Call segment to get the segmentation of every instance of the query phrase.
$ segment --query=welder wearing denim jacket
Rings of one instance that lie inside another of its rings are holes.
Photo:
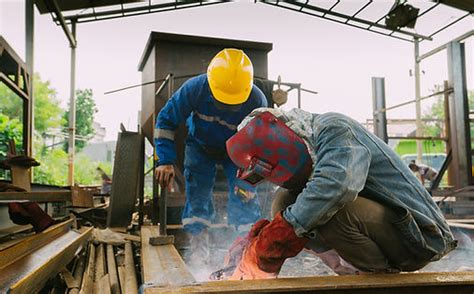
[[[257,109],[241,123],[238,133],[226,142],[229,156],[240,169],[239,177],[255,184],[262,180],[268,180],[291,191],[294,196],[292,203],[276,215],[273,221],[265,225],[259,225],[258,232],[254,229],[240,261],[232,277],[238,279],[271,278],[277,275],[285,259],[296,255],[304,248],[311,249],[319,253],[333,249],[346,261],[359,270],[366,272],[388,272],[413,271],[421,268],[430,262],[438,260],[456,247],[456,243],[445,219],[430,195],[395,152],[391,148],[353,119],[338,113],[314,114],[297,109],[286,112],[276,109]]]
[[[185,230],[196,235],[209,226],[212,221],[214,214],[212,195],[216,172],[216,164],[222,164],[228,181],[229,191],[227,210],[228,223],[237,227],[250,227],[260,216],[260,209],[256,198],[245,199],[235,194],[236,173],[237,168],[229,158],[225,148],[225,142],[236,132],[238,124],[254,109],[267,105],[265,95],[252,83],[253,73],[252,64],[243,51],[235,49],[225,49],[216,55],[209,65],[208,73],[197,76],[188,80],[178,89],[160,112],[157,119],[155,134],[155,144],[158,161],[157,174],[159,182],[167,186],[171,181],[174,174],[172,165],[175,161],[176,157],[174,132],[180,123],[186,122],[188,130],[188,136],[186,140],[184,168],[186,201],[182,219]],[[244,193],[254,194],[256,189],[252,186],[248,186],[249,190]]]

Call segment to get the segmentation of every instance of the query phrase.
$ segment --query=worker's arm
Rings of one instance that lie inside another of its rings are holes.
[[[202,77],[196,77],[185,82],[181,88],[177,90],[160,112],[157,118],[154,137],[156,152],[158,159],[156,171],[156,177],[161,186],[164,187],[171,185],[175,174],[173,164],[176,160],[175,141],[175,131],[181,122],[185,121],[196,107],[198,98],[202,89],[203,83],[201,81]]]
[[[202,83],[200,83],[200,76],[187,81],[176,91],[163,108],[158,115],[155,128],[154,140],[155,144],[156,152],[158,159],[158,165],[171,165],[176,161],[175,140],[175,131],[181,122],[182,124],[189,116],[196,106],[199,95],[202,89]]]
[[[313,176],[307,184],[305,189],[298,195],[296,202],[284,211],[283,216],[293,227],[298,236],[304,236],[316,227],[325,223],[341,208],[347,203],[354,200],[359,192],[363,189],[367,178],[371,157],[369,150],[355,136],[350,127],[342,124],[333,123],[333,124],[322,128],[317,137],[315,147],[317,159]]]

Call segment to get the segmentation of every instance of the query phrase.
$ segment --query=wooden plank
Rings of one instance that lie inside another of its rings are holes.
[[[109,279],[110,283],[111,293],[115,294],[119,294],[120,292],[120,288],[119,281],[116,264],[114,250],[112,245],[108,244],[107,245],[106,251],[107,261],[107,266]]]
[[[59,236],[64,234],[69,231],[71,226],[72,220],[69,220],[62,223],[54,225],[50,227],[44,231],[25,238],[9,247],[3,249],[0,253],[0,269],[4,268],[21,258],[32,252],[42,246],[50,242]]]
[[[87,266],[82,279],[82,285],[80,290],[79,293],[87,294],[93,292],[94,287],[94,283],[95,261],[95,248],[94,244],[91,241],[89,244],[89,249]]]
[[[130,294],[136,294],[138,293],[138,289],[135,269],[135,265],[133,257],[132,243],[130,242],[126,242],[125,245],[125,259],[124,264],[125,262],[124,271],[125,277],[124,282],[125,280],[125,285],[122,285],[122,289],[126,290],[121,292],[125,293]]]
[[[0,192],[0,202],[24,201],[45,202],[60,202],[71,201],[71,191],[40,191],[42,192],[36,191],[38,192]]]
[[[159,287],[187,285],[197,282],[187,268],[185,264],[174,245],[153,246],[149,244],[149,238],[159,236],[159,230],[157,226],[142,226],[141,231],[141,243],[142,279],[144,284],[149,286],[152,285]]]
[[[199,285],[178,287],[171,287],[165,288],[161,287],[147,288],[145,293],[172,293],[181,292],[218,293],[278,293],[301,292],[324,293],[402,293],[406,294],[411,293],[422,293],[423,289],[426,293],[467,293],[471,294],[474,289],[474,272],[440,272],[436,273],[413,273],[391,274],[378,274],[343,276],[326,276],[295,278],[287,278],[263,280],[229,281],[204,282]]]
[[[35,251],[26,256],[4,269],[0,271],[0,292],[7,290],[10,294],[21,293],[35,293],[41,289],[48,279],[59,273],[61,269],[73,259],[79,247],[84,245],[91,236],[92,227],[81,234],[74,231],[70,231]]]

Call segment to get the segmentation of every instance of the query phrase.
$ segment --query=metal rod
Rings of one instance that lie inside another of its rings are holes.
[[[376,112],[386,112],[386,111],[401,107],[406,105],[411,104],[417,101],[417,99],[413,99],[405,102],[388,107],[380,109]],[[449,88],[449,89],[433,93],[429,95],[425,96],[419,98],[420,101],[436,96],[441,94],[450,93],[453,91],[452,88]]]
[[[368,2],[362,7],[354,13],[351,17],[355,17],[357,15],[367,7],[373,2],[373,0],[369,0],[369,2]],[[350,20],[349,19],[345,21],[347,22],[346,23]]]
[[[460,37],[455,38],[449,42],[442,45],[423,54],[418,57],[419,62],[420,61],[429,57],[447,48],[448,44],[452,42],[460,42],[474,35],[474,30],[471,30],[459,36]]]
[[[75,140],[75,132],[76,110],[75,92],[76,68],[76,43],[72,44],[71,42],[71,54],[70,85],[69,125],[68,151],[68,185],[73,187],[74,183],[74,174]],[[75,40],[76,32],[76,23],[73,21],[71,24],[72,34]]]
[[[168,74],[165,78],[163,82],[156,91],[155,93],[155,97],[156,96],[166,87],[169,82],[171,75],[172,74]]]
[[[416,136],[388,136],[388,139],[393,139],[404,140],[402,139],[411,140],[424,140],[441,141],[446,141],[449,139],[446,137],[441,137],[423,136],[422,137]]]

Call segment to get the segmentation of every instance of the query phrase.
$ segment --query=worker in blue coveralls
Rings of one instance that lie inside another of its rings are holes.
[[[188,136],[186,140],[184,167],[186,201],[182,219],[185,231],[191,234],[191,256],[196,256],[203,260],[207,260],[209,253],[208,228],[213,220],[214,212],[212,196],[217,164],[221,164],[227,177],[229,190],[227,208],[227,220],[229,225],[235,226],[237,230],[247,231],[260,216],[260,209],[253,186],[242,187],[236,181],[237,168],[227,155],[225,143],[235,133],[240,122],[254,109],[267,106],[266,98],[261,90],[253,84],[253,67],[249,57],[240,49],[224,49],[213,58],[208,67],[207,73],[189,79],[175,92],[158,115],[155,132],[155,144],[158,163],[156,169],[156,177],[162,187],[167,187],[172,183],[175,174],[173,164],[176,159],[175,142],[175,131],[180,123],[186,121]]]

